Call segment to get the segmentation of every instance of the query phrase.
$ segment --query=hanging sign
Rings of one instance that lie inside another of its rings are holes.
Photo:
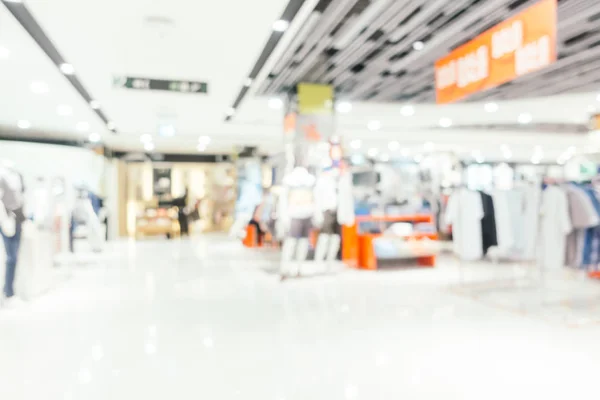
[[[442,104],[457,101],[477,92],[489,89],[548,66],[556,61],[557,0],[542,0],[513,17],[499,24],[435,62],[435,79],[437,103]]]
[[[118,88],[132,89],[137,90],[167,91],[183,93],[200,93],[204,94],[208,92],[208,84],[205,82],[190,81],[170,80],[153,79],[136,77],[116,76],[114,78],[113,85]]]

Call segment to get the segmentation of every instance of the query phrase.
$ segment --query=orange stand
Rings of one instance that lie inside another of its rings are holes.
[[[260,247],[263,243],[260,243],[260,239],[256,228],[254,225],[248,225],[246,228],[246,235],[243,241],[243,245],[250,248],[256,247]]]
[[[369,216],[356,217],[356,223],[352,226],[343,226],[342,231],[343,238],[342,257],[343,261],[349,265],[360,269],[375,270],[378,268],[376,255],[373,244],[374,239],[382,236],[383,234],[359,233],[359,227],[361,223],[368,222],[401,222],[424,223],[432,223],[434,218],[430,215],[424,214],[416,214],[418,215],[388,216],[375,217]],[[438,233],[415,233],[404,237],[416,240],[421,240],[425,239],[434,240],[438,240]],[[435,267],[436,256],[424,256],[416,258],[419,266],[428,267]]]

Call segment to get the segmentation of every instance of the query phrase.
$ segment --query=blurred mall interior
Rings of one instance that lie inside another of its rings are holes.
[[[523,399],[594,398],[600,359],[600,277],[600,1],[596,0],[62,0],[0,0],[0,288],[0,398],[13,400],[162,399],[266,400]]]

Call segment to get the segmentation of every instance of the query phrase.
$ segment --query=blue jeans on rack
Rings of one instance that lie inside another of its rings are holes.
[[[2,237],[6,254],[6,269],[5,276],[4,295],[9,298],[14,296],[14,283],[19,249],[21,240],[22,224],[18,223],[16,224],[15,235],[12,237],[7,237],[0,229],[0,234]]]

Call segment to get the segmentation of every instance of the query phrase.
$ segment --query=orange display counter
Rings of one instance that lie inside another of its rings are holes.
[[[354,226],[344,226],[342,229],[343,242],[342,253],[342,259],[347,265],[361,269],[376,270],[378,266],[374,245],[374,240],[384,235],[377,233],[360,233],[360,223],[395,223],[399,222],[422,223],[433,223],[433,216],[426,214],[417,214],[415,215],[389,216],[361,216],[357,217]],[[438,240],[438,233],[415,233],[410,235],[402,236],[402,239],[419,241],[424,239],[433,240]],[[430,267],[435,267],[436,256],[429,254],[415,257],[419,266]]]

